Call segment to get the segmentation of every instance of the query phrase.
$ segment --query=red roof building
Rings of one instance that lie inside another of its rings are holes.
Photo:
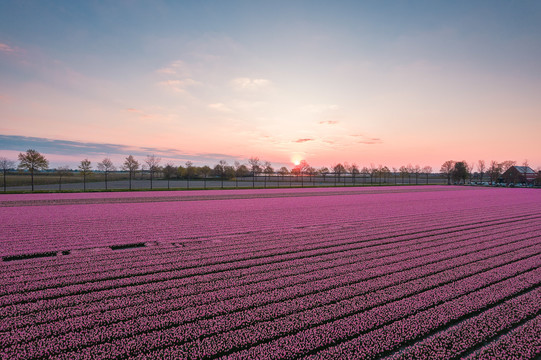
[[[512,166],[501,176],[507,184],[514,183],[533,183],[538,175],[534,170],[527,166]]]

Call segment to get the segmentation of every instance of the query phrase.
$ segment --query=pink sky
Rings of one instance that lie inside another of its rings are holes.
[[[104,10],[93,5],[64,5],[80,22],[65,19],[58,7],[43,8],[38,4],[25,8],[9,2],[3,7],[20,17],[6,18],[0,29],[0,77],[0,136],[0,156],[14,158],[29,145],[16,137],[28,137],[71,142],[71,150],[34,147],[49,156],[52,165],[76,164],[85,156],[96,162],[107,156],[119,162],[128,154],[155,154],[178,165],[190,161],[212,165],[223,159],[244,161],[253,156],[289,167],[294,159],[304,159],[317,168],[343,162],[399,167],[411,163],[438,169],[445,160],[514,160],[521,164],[526,158],[533,168],[541,166],[539,139],[541,132],[541,84],[538,64],[541,46],[538,18],[527,6],[508,9],[503,3],[489,9],[479,5],[465,11],[461,4],[406,8],[412,19],[395,18],[389,9],[349,4],[343,8],[315,7],[308,10],[297,5],[267,12],[269,17],[249,20],[263,10],[256,5],[227,8],[217,4],[204,8],[189,4],[189,10],[201,15],[201,22],[180,21],[186,9],[176,4],[160,13],[161,24],[143,21],[157,10],[142,7],[126,10],[120,5],[107,9],[113,14],[126,12],[123,24],[113,22]],[[108,146],[85,154],[86,144],[117,145],[115,152]],[[44,19],[22,32],[17,29],[42,13]],[[510,10],[516,12],[519,22],[501,22]],[[484,16],[480,25],[475,14]],[[358,10],[358,18],[348,15]]]

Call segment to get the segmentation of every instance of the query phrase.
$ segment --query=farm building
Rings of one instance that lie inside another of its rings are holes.
[[[511,166],[502,176],[506,184],[515,183],[533,183],[536,179],[538,175],[534,170],[527,166]]]

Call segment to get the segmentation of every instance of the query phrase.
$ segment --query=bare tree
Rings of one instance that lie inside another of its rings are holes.
[[[309,177],[311,182],[313,187],[315,185],[314,181],[314,177],[317,172],[317,171],[314,167],[310,166],[308,166],[306,170],[306,173]]]
[[[370,182],[371,186],[373,184],[373,180],[377,175],[377,167],[372,163],[371,163],[368,169],[369,171],[370,178]]]
[[[305,160],[301,160],[299,164],[296,167],[297,171],[296,172],[299,177],[300,175],[301,181],[301,187],[304,187],[304,174],[306,174],[308,168],[310,167],[307,161]]]
[[[426,185],[428,185],[429,181],[429,176],[432,172],[433,170],[431,166],[424,166],[422,169],[422,173],[426,175]]]
[[[13,169],[15,165],[15,162],[4,157],[0,157],[0,169],[2,170],[3,174],[3,188],[5,193],[7,190],[6,183],[7,185],[6,179],[7,171]]]
[[[78,166],[80,174],[83,176],[83,191],[86,191],[86,178],[91,175],[91,170],[92,166],[91,165],[91,161],[86,158],[85,159],[81,161],[80,165]]]
[[[269,161],[265,161],[263,167],[263,171],[265,175],[264,184],[264,186],[266,189],[267,177],[269,177],[274,173],[274,169]]]
[[[326,167],[322,167],[319,169],[319,173],[323,176],[323,181],[325,184],[326,180],[326,177],[329,173],[330,172],[328,168]]]
[[[449,160],[445,162],[444,162],[441,167],[440,169],[440,173],[447,177],[448,183],[449,186],[451,183],[451,177],[452,177],[455,166],[455,162],[453,160]]]
[[[333,166],[332,167],[335,179],[335,187],[337,184],[337,182],[340,182],[340,178],[341,174],[345,173],[345,169],[343,165],[340,163],[337,164]]]
[[[255,188],[255,181],[256,175],[260,173],[261,171],[261,166],[260,161],[258,157],[251,157],[248,162],[249,163],[251,172],[252,172],[253,188]]]
[[[33,192],[34,190],[34,173],[40,170],[44,170],[48,168],[49,164],[48,160],[41,154],[35,150],[30,149],[25,153],[19,153],[18,158],[20,162],[18,166],[19,169],[24,169],[30,171],[31,177],[31,186]]]
[[[480,177],[480,181],[481,183],[483,182],[483,178],[486,170],[486,165],[484,160],[479,160],[478,163],[477,167],[479,172]]]
[[[399,169],[401,178],[402,180],[402,185],[404,185],[404,177],[409,176],[409,170],[407,166],[401,166]]]
[[[502,165],[500,164],[496,161],[492,160],[489,168],[488,171],[490,178],[491,184],[493,184],[497,182],[502,173]]]
[[[398,175],[397,177],[398,169],[395,167],[393,167],[392,170],[394,176],[395,182],[395,186],[397,183],[397,179]]]
[[[70,174],[71,174],[69,167],[66,165],[67,166],[62,166],[57,168],[55,172],[59,177],[59,191],[62,191],[61,187],[62,185],[62,178]]]
[[[289,174],[289,169],[288,171],[287,167],[283,166],[277,172],[282,178],[282,182],[284,181],[284,177]],[[281,182],[278,182],[278,187],[280,183]]]
[[[124,170],[129,172],[129,190],[133,189],[132,188],[132,179],[139,168],[140,165],[138,161],[134,159],[133,155],[129,155],[125,160],[123,167]]]
[[[105,188],[105,190],[108,190],[108,174],[116,169],[115,168],[115,167],[110,159],[111,158],[104,158],[102,161],[97,164],[98,170],[103,172],[104,176]]]
[[[354,163],[349,166],[348,171],[351,173],[352,177],[352,182],[355,187],[356,181],[356,174],[357,176],[360,172],[358,166]]]
[[[153,187],[153,179],[154,173],[158,172],[159,170],[159,165],[161,161],[161,158],[157,157],[154,155],[148,155],[145,160],[146,165],[148,166],[148,170],[150,174],[150,188],[152,191]]]
[[[362,173],[363,183],[366,185],[367,180],[366,182],[367,177],[371,176],[371,172],[369,168],[365,166],[360,170],[361,175]]]
[[[384,166],[379,169],[380,173],[380,174],[383,178],[383,182],[386,183],[387,183],[387,179],[391,173],[390,169],[386,166]]]
[[[503,173],[505,173],[511,167],[516,165],[516,163],[515,161],[507,160],[505,161],[504,161],[500,164],[502,172]]]
[[[422,169],[421,168],[419,165],[415,165],[413,168],[413,172],[415,176],[416,185],[418,185],[418,179]]]

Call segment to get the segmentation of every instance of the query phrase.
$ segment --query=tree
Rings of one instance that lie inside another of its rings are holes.
[[[362,173],[363,183],[366,185],[367,180],[366,182],[367,177],[371,176],[371,174],[370,169],[366,166],[364,166],[360,171],[361,175]]]
[[[103,161],[98,163],[98,170],[102,171],[104,174],[105,190],[109,189],[108,188],[108,175],[110,172],[115,170],[115,167],[112,162],[109,158],[105,158],[102,160]]]
[[[209,166],[205,165],[199,169],[200,173],[204,176],[204,189],[206,189],[206,183],[208,175],[212,172],[212,170]]]
[[[177,172],[177,168],[171,163],[167,163],[163,169],[163,174],[167,181],[167,185],[168,191],[170,188],[170,180]]]
[[[336,183],[340,181],[340,177],[342,173],[345,173],[345,169],[343,165],[340,162],[332,167],[335,177],[335,186],[338,184]]]
[[[148,155],[145,160],[146,165],[148,166],[148,170],[150,174],[150,188],[152,191],[153,187],[153,176],[158,170],[159,172],[159,165],[161,161],[161,158],[157,157],[154,155]]]
[[[452,184],[451,183],[451,178],[455,167],[455,163],[453,160],[449,160],[445,162],[442,165],[440,169],[440,173],[445,176],[446,176],[448,181],[448,185]]]
[[[513,166],[515,166],[516,162],[515,161],[507,160],[508,161],[504,161],[500,164],[502,172],[503,173],[505,173],[507,170]]]
[[[477,167],[479,172],[480,180],[481,184],[483,182],[483,178],[486,170],[486,165],[484,160],[479,160],[478,163]]]
[[[387,183],[387,179],[391,173],[390,169],[386,166],[384,166],[379,169],[380,173],[383,178],[383,182],[386,183]]]
[[[499,179],[502,173],[502,165],[500,164],[496,161],[492,160],[489,168],[488,171],[491,183],[492,184],[496,183]]]
[[[274,169],[269,161],[265,161],[263,171],[265,175],[264,186],[266,188],[267,177],[269,177],[274,173]]]
[[[357,176],[360,172],[358,166],[354,163],[349,166],[348,170],[351,174],[352,176],[352,180],[354,186],[356,183],[356,174]]]
[[[4,191],[5,193],[7,189],[6,186],[6,179],[7,171],[14,168],[15,164],[15,162],[4,157],[0,157],[0,169],[2,170],[3,174],[3,185]]]
[[[215,175],[219,176],[221,180],[221,187],[223,190],[224,184],[224,180],[227,163],[225,160],[220,160],[218,164],[214,167],[214,171]]]
[[[134,159],[132,155],[129,155],[125,160],[123,167],[124,170],[129,172],[129,190],[133,189],[132,188],[132,179],[139,168],[139,163],[138,161]]]
[[[307,167],[306,172],[310,178],[311,182],[313,187],[315,185],[314,180],[314,175],[316,175],[317,171],[314,167],[310,166]]]
[[[328,168],[326,167],[322,167],[319,169],[319,173],[323,176],[323,181],[325,184],[326,180],[326,177],[329,173],[330,172]]]
[[[295,166],[295,167],[292,171],[293,173],[294,171],[296,175],[301,177],[301,187],[304,187],[304,175],[309,167],[310,167],[306,160],[301,160],[299,164]]]
[[[465,161],[459,161],[461,162],[457,162],[454,164],[454,168],[452,173],[452,177],[453,181],[460,183],[462,180],[465,185],[468,174],[468,167]]]
[[[34,173],[40,170],[48,169],[49,163],[47,159],[41,154],[35,150],[30,149],[25,153],[19,153],[18,157],[20,164],[19,162],[18,168],[30,171],[31,177],[31,186],[33,192],[34,190]]]
[[[189,189],[190,185],[190,179],[194,174],[194,169],[193,164],[191,161],[187,161],[185,164],[186,166],[185,171],[185,175],[187,182],[187,189]]]
[[[415,175],[416,186],[417,184],[418,186],[418,180],[419,176],[421,173],[421,167],[419,165],[415,165],[413,168],[413,172]]]
[[[91,161],[86,158],[85,159],[81,161],[80,165],[78,166],[80,174],[83,176],[83,191],[86,191],[86,178],[91,175],[91,170],[92,166],[91,165]]]
[[[402,186],[404,183],[404,177],[409,176],[409,170],[407,166],[402,166],[399,168],[401,179],[402,177]]]
[[[55,172],[59,177],[59,191],[61,191],[62,182],[62,178],[71,174],[69,167],[66,165],[67,166],[62,166],[57,168]]]
[[[282,167],[277,171],[278,173],[282,178],[282,183],[283,181],[285,176],[289,174],[289,170],[287,169],[288,168],[284,166]],[[278,183],[279,185],[279,182]]]
[[[370,184],[373,184],[373,178],[376,177],[378,169],[377,168],[373,163],[371,163],[369,169],[370,180]]]
[[[238,188],[238,180],[240,177],[244,177],[248,175],[249,171],[246,165],[242,164],[238,161],[235,161],[234,165],[235,173],[236,188]]]
[[[255,176],[261,172],[261,168],[260,161],[258,157],[251,157],[248,162],[249,163],[251,172],[252,172],[253,188],[255,188]]]
[[[428,185],[429,176],[432,172],[433,170],[431,166],[426,166],[422,168],[422,173],[426,175],[426,184]]]

